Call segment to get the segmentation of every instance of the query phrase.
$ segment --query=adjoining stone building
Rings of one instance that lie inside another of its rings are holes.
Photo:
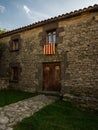
[[[91,97],[98,99],[98,5],[94,5],[87,8],[62,15],[29,25],[15,30],[10,31],[0,35],[0,42],[6,44],[6,48],[3,54],[3,56],[0,62],[0,77],[9,77],[9,88],[18,89],[27,91],[48,92],[58,92],[62,94],[71,94],[80,96]]]

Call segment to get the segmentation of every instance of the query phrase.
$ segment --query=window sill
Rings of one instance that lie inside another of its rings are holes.
[[[20,81],[16,80],[9,80],[9,82],[14,83],[18,83]]]
[[[16,50],[10,50],[10,52],[16,52],[20,50],[18,49]]]

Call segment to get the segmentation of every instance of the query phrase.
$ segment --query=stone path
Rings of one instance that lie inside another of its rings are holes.
[[[11,104],[7,106],[3,107],[0,108],[0,130],[13,130],[13,126],[22,120],[23,118],[28,117],[32,115],[39,110],[45,106],[55,101],[56,99],[52,97],[53,98],[49,97],[48,97],[44,95],[40,95],[33,97],[22,101],[16,102],[18,103]]]

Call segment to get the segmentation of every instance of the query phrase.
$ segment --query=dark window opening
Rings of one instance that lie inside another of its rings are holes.
[[[14,52],[12,51],[18,51],[20,46],[20,36],[18,35],[19,36],[15,36],[11,38],[10,45],[10,51]]]
[[[11,67],[11,81],[18,81],[19,79],[19,68],[17,67]]]
[[[13,51],[18,50],[19,50],[19,39],[15,39],[13,40],[12,41],[12,49]]]

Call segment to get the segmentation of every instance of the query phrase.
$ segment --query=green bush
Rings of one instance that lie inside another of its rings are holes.
[[[1,42],[0,43],[0,58],[1,58],[3,53],[5,49],[5,44]]]
[[[8,31],[5,29],[0,29],[0,34],[2,34]]]

